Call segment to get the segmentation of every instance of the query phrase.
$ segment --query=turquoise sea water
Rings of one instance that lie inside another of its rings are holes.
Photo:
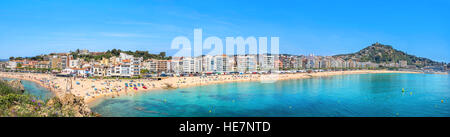
[[[422,74],[361,74],[359,75],[345,75],[307,79],[280,81],[273,83],[247,82],[221,84],[161,91],[151,91],[130,96],[123,96],[104,100],[94,106],[92,110],[105,116],[159,117],[251,117],[367,117],[450,117],[450,77],[446,75]],[[403,87],[406,92],[401,92]]]
[[[27,93],[36,96],[38,99],[45,100],[55,96],[54,94],[45,88],[36,83],[32,82],[33,81],[22,80],[22,83],[25,89],[25,93]],[[4,78],[3,79],[8,80],[12,80],[14,79],[8,78]]]

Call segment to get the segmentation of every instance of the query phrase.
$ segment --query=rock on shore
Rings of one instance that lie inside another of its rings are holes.
[[[10,80],[8,84],[12,87],[21,91],[22,92],[26,91],[25,90],[24,86],[23,85],[21,80],[12,80],[11,82]]]
[[[85,103],[84,100],[84,98],[76,96],[73,94],[64,94],[64,95],[50,99],[47,103],[48,107],[49,106],[61,107],[61,110],[64,112],[69,112],[73,114],[69,114],[75,116],[75,117],[79,117],[94,116],[95,115]]]
[[[20,92],[17,94],[21,94],[25,92],[25,89],[23,85],[21,80],[13,80],[9,81],[1,79],[0,78],[0,82],[6,83],[9,86],[15,90],[13,91]]]

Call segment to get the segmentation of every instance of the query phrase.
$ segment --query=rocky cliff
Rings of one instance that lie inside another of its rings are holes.
[[[59,107],[62,113],[65,114],[67,115],[65,116],[85,117],[86,116],[93,116],[95,115],[85,103],[83,98],[81,97],[76,96],[73,94],[66,94],[56,98],[57,97],[50,99],[47,103],[47,105],[50,106]]]

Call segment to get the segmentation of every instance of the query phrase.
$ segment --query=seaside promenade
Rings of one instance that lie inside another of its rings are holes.
[[[58,97],[67,93],[71,93],[77,96],[80,96],[84,98],[86,103],[91,103],[100,98],[113,98],[119,96],[132,96],[138,92],[147,92],[154,90],[181,88],[196,86],[234,82],[259,81],[268,83],[269,82],[274,82],[278,80],[282,80],[297,79],[317,77],[352,74],[384,73],[420,73],[418,72],[399,71],[379,70],[356,70],[352,71],[335,71],[325,72],[305,73],[283,74],[251,74],[229,75],[196,76],[194,77],[170,77],[161,80],[141,79],[103,79],[81,78],[59,77],[49,74],[25,73],[0,72],[0,77],[11,78],[33,81],[53,92]]]

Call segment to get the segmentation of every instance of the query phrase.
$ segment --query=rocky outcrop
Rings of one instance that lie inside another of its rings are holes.
[[[165,86],[161,88],[166,89],[174,89],[176,88],[172,85],[174,84],[168,83],[164,83]]]
[[[65,94],[57,98],[56,97],[49,100],[47,103],[48,106],[60,107],[63,113],[67,115],[67,116],[84,117],[95,116],[95,115],[85,103],[83,98],[78,96],[76,96],[73,94]]]
[[[14,93],[21,94],[25,92],[25,89],[23,85],[22,84],[21,80],[12,80],[10,81],[4,80],[0,78],[0,82],[7,85],[4,85],[9,88],[11,88],[11,90],[9,90],[9,92]]]
[[[25,90],[24,86],[23,85],[21,80],[12,80],[8,82],[8,85],[12,86],[11,87],[20,91],[23,93]]]

